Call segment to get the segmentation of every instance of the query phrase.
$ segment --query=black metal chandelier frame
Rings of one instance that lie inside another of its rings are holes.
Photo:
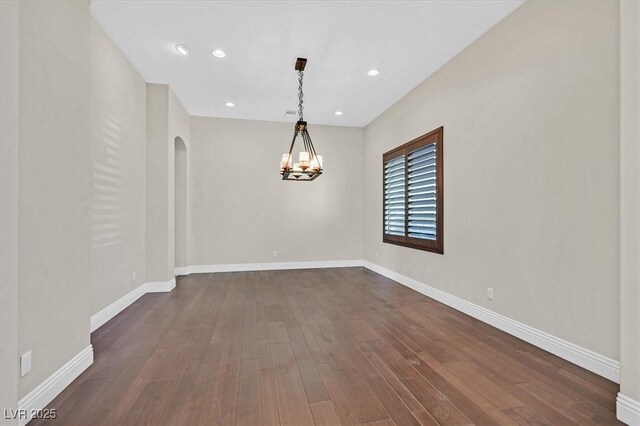
[[[299,83],[298,94],[299,101],[298,108],[298,112],[299,118],[295,125],[293,138],[288,152],[287,161],[281,164],[281,170],[282,180],[302,182],[312,181],[322,174],[323,171],[321,163],[314,147],[310,136],[308,132],[307,123],[304,119],[303,112],[303,83],[304,71],[307,60],[306,58],[297,58],[295,69],[298,73],[298,79]],[[297,169],[293,167],[292,159],[295,143],[299,136],[302,139],[304,151],[308,153],[310,161],[305,164],[301,164]]]

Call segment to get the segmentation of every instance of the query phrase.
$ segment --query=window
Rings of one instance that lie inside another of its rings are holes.
[[[383,242],[391,243],[443,254],[443,128],[441,127],[388,152],[383,155]]]

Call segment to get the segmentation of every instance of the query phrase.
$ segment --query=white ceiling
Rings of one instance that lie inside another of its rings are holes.
[[[293,67],[297,56],[308,58],[304,81],[305,119],[312,123],[361,127],[365,126],[494,25],[522,4],[524,0],[500,1],[269,1],[259,2],[167,1],[95,1],[91,3],[92,14],[147,82],[170,84],[191,115],[295,122],[296,116],[285,116],[285,110],[297,109],[297,76]],[[181,56],[174,49],[175,44],[186,44],[191,50],[190,56]],[[227,57],[220,59],[210,55],[213,48],[225,50]],[[377,77],[369,77],[366,72],[373,67],[381,71]],[[225,107],[226,102],[236,103],[234,108]],[[333,114],[338,110],[345,112],[341,117]]]

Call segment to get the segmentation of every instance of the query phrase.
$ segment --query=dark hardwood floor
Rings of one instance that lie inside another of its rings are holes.
[[[201,274],[179,279],[176,290],[168,294],[147,294],[91,335],[96,362],[48,406],[57,409],[58,419],[46,423],[69,425],[278,425],[462,425],[471,424],[600,425],[615,424],[615,397],[619,386],[361,267],[336,269]]]

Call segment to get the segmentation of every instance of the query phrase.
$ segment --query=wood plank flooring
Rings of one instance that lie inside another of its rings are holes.
[[[615,397],[619,386],[361,267],[333,269],[200,274],[179,279],[176,290],[168,294],[147,294],[91,335],[96,362],[49,405],[59,414],[56,420],[31,422],[67,425],[363,425],[375,426],[408,425],[611,425],[615,424]]]

